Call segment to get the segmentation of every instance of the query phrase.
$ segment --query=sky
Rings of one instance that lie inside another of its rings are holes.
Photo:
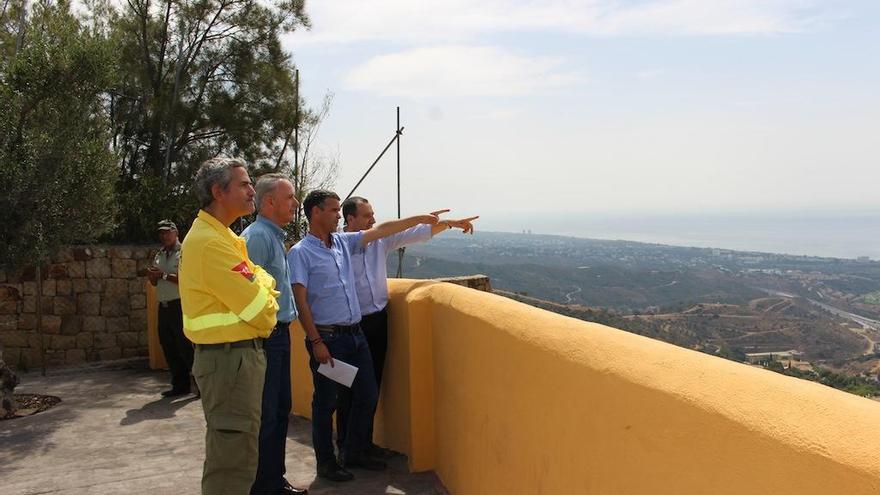
[[[417,2],[409,0],[311,1],[305,4],[313,29],[287,34],[282,41],[300,71],[302,95],[315,107],[327,93],[333,93],[332,107],[318,134],[316,150],[339,159],[338,193],[345,196],[393,136],[398,105],[404,130],[401,142],[401,206],[403,216],[451,207],[451,217],[481,215],[477,229],[518,231],[520,226],[541,231],[541,219],[659,215],[676,216],[700,214],[880,211],[880,136],[880,1],[745,0],[508,0]],[[396,216],[396,158],[394,146],[356,192],[370,200],[380,220]]]

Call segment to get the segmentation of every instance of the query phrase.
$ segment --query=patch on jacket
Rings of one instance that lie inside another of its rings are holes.
[[[245,261],[243,261],[232,268],[232,272],[233,271],[237,272],[246,278],[250,281],[253,281],[255,277],[254,273],[250,271]]]

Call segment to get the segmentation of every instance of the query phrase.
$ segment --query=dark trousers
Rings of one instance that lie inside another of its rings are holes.
[[[346,425],[347,437],[340,447],[340,454],[345,457],[356,456],[363,453],[369,441],[369,432],[378,397],[372,361],[366,338],[361,330],[353,333],[319,332],[332,357],[357,367],[358,371],[351,388],[350,408]],[[305,344],[310,356],[310,366],[313,375],[314,391],[312,403],[312,427],[313,441],[318,467],[334,460],[334,453],[332,435],[332,415],[337,406],[337,383],[317,372],[319,364],[314,358],[311,341],[306,340]]]
[[[176,390],[190,390],[190,377],[193,364],[194,351],[192,343],[186,338],[183,332],[182,312],[180,298],[165,303],[159,302],[158,323],[158,333],[160,342],[165,358],[170,370],[172,388]]]
[[[381,391],[382,376],[388,343],[387,318],[387,306],[381,310],[362,317],[361,327],[367,341],[373,363],[373,369],[376,381],[377,391]],[[347,434],[347,424],[349,412],[351,405],[351,392],[347,387],[339,386],[338,397],[338,405],[336,414],[337,424],[337,445],[341,447]],[[371,419],[368,437],[368,444],[372,443],[373,433],[373,423]]]
[[[289,322],[283,322],[278,324],[263,344],[266,357],[266,370],[262,398],[261,422],[259,436],[259,461],[255,480],[250,492],[253,495],[270,494],[282,488],[285,471],[285,452],[291,402],[290,353],[290,345]]]

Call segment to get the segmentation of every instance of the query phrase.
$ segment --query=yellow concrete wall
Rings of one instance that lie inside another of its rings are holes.
[[[146,280],[145,285],[147,319],[148,351],[149,365],[152,370],[167,370],[168,366],[162,350],[158,335],[158,304],[155,287]]]
[[[378,423],[378,442],[409,454],[412,470],[434,469],[453,494],[536,493],[559,494],[757,494],[761,493],[848,494],[880,493],[880,404],[812,383],[716,358],[603,326],[560,316],[494,295],[447,284],[419,281],[391,281],[390,347]],[[296,412],[307,412],[311,389],[307,366],[294,358]]]

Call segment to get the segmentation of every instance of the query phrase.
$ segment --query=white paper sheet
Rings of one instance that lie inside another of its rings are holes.
[[[348,387],[352,385],[359,368],[342,361],[333,358],[334,366],[332,367],[327,363],[319,365],[318,372],[331,379],[339,383]]]

